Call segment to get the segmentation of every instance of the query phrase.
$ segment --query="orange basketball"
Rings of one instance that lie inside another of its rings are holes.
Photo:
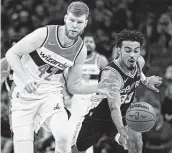
[[[126,113],[126,120],[127,124],[129,127],[130,128],[135,131],[140,132],[146,132],[150,130],[154,125],[156,121],[156,114],[154,108],[149,104],[145,102],[135,102],[137,103],[132,103],[128,109]]]

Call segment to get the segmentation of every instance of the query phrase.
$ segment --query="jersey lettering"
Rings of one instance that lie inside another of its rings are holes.
[[[51,70],[51,73],[48,75],[44,77],[44,80],[50,81],[51,80],[51,76],[53,76],[53,75],[58,73],[56,72],[62,73],[62,72],[59,68],[53,67],[49,70]],[[41,66],[37,69],[40,71],[39,77],[41,78],[47,71],[50,67],[50,65],[48,64],[46,64]]]
[[[130,103],[134,93],[133,91],[132,93],[123,95],[121,95],[121,104],[125,104]]]

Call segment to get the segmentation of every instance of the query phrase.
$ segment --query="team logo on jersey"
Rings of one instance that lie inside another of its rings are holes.
[[[56,110],[62,108],[58,105],[60,104],[58,102],[57,104],[54,108],[53,110]]]
[[[135,82],[134,82],[130,85],[127,86],[121,90],[121,93],[126,93],[130,92],[130,91],[138,86],[139,86],[140,82],[140,80],[139,80]]]
[[[124,84],[127,82],[128,78],[125,80],[124,79]]]
[[[40,55],[44,61],[45,60],[47,62],[57,66],[58,68],[63,69],[67,68],[68,66],[66,62],[63,64],[63,63],[58,61],[54,59],[53,59],[51,55],[47,55],[41,51],[40,54]]]

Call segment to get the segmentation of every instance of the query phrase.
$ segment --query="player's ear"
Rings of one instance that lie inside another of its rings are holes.
[[[66,23],[67,17],[67,13],[64,17],[64,23]]]
[[[85,26],[86,27],[88,23],[88,19],[86,19]]]
[[[119,47],[117,47],[117,51],[120,56],[121,53],[121,48]]]

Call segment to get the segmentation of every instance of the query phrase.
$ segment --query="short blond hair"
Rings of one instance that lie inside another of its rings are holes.
[[[73,2],[69,5],[67,9],[67,13],[71,12],[72,14],[78,17],[84,15],[86,15],[87,18],[89,14],[89,9],[87,5],[85,3],[78,1],[74,1],[76,2]]]

